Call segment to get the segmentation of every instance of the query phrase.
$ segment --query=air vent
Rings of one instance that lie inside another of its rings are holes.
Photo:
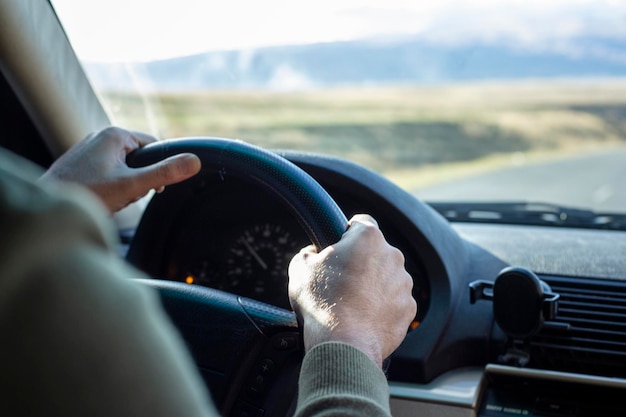
[[[554,321],[546,324],[539,334],[531,340],[531,366],[538,368],[615,377],[626,377],[626,282],[602,280],[541,276],[541,278],[550,285],[553,291],[560,294],[559,311]]]

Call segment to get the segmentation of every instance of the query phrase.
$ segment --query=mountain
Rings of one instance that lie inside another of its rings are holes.
[[[534,78],[552,78],[609,77],[626,76],[626,40],[607,38],[577,38],[553,44],[524,45],[514,42],[459,44],[453,45],[415,39],[376,42],[365,40],[263,48],[253,50],[221,51],[146,63],[126,64],[87,63],[86,68],[93,83],[102,89],[126,90],[140,83],[140,88],[170,91],[208,89],[228,89],[249,88],[287,90],[360,84],[425,84],[479,80],[512,80]]]

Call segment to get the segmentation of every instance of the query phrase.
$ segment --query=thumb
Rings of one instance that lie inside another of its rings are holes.
[[[139,187],[146,192],[151,189],[159,189],[165,186],[177,183],[191,177],[199,172],[201,167],[200,159],[196,155],[187,153],[173,156],[152,165],[133,170],[135,178],[134,182]]]

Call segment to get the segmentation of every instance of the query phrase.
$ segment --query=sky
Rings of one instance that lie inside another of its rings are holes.
[[[496,39],[539,45],[557,39],[568,39],[583,35],[626,37],[626,0],[314,0],[308,1],[290,0],[97,0],[51,0],[79,57],[89,62],[132,62],[164,59],[215,50],[250,49],[265,46],[312,43],[369,38],[388,39],[399,36],[419,36],[439,42],[455,43],[479,40],[487,42]]]

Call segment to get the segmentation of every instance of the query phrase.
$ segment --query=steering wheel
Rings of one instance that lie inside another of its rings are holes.
[[[210,288],[162,280],[137,280],[158,290],[165,309],[185,341],[223,416],[257,415],[261,409],[265,416],[286,416],[293,410],[299,367],[304,352],[295,313],[267,304]],[[179,153],[194,153],[201,159],[202,167],[199,177],[217,176],[221,179],[232,176],[264,187],[284,203],[295,216],[312,243],[319,250],[339,240],[347,227],[347,218],[329,195],[312,177],[290,162],[274,153],[241,141],[217,138],[185,138],[166,140],[150,144],[128,155],[127,162],[130,167],[142,167]],[[163,194],[156,194],[146,209],[134,236],[127,257],[132,264],[144,270],[155,260],[143,249],[158,233],[153,219],[160,218],[173,200],[166,196],[179,188],[190,187],[184,182],[167,188]]]

